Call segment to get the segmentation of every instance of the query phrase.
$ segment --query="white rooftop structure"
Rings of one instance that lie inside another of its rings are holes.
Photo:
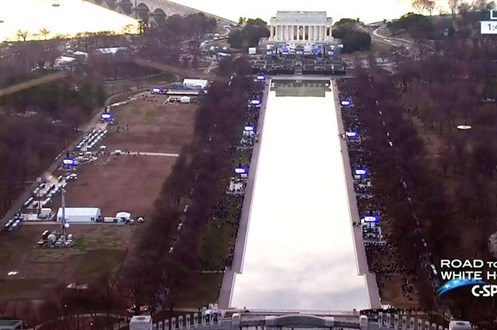
[[[328,17],[325,11],[278,11],[275,17],[272,17],[270,21],[270,33],[269,42],[286,42],[307,43],[312,42],[329,43],[333,41],[332,32],[332,26],[333,22],[332,18]]]
[[[80,56],[86,58],[89,56],[88,53],[80,51],[76,51],[72,54],[75,56]]]
[[[327,20],[326,11],[277,11],[276,18],[279,23],[299,23],[306,24],[325,23]]]
[[[61,56],[57,58],[56,58],[54,62],[54,66],[57,67],[59,67],[71,64],[72,63],[76,60],[74,57],[65,56]]]
[[[107,54],[114,55],[118,53],[119,52],[124,52],[128,49],[125,47],[111,47],[107,48],[102,48],[96,49],[96,52],[102,54]]]
[[[65,207],[65,214],[66,222],[95,222],[101,214],[100,208],[82,207]],[[59,208],[57,215],[57,221],[62,222],[62,208]]]
[[[187,87],[193,88],[197,88],[202,89],[206,88],[208,84],[208,80],[196,79],[184,79],[183,81],[183,85]]]

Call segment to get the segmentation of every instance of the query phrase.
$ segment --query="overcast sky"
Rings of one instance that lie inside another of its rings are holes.
[[[389,19],[396,18],[412,10],[410,6],[410,0],[307,0],[303,1],[299,0],[252,0],[248,1],[236,0],[173,0],[173,1],[196,8],[231,19],[236,20],[241,16],[251,18],[261,18],[267,21],[272,16],[274,16],[277,10],[311,10],[327,11],[328,16],[332,17],[336,21],[342,18],[358,18],[367,23]],[[441,0],[439,2],[444,4],[448,1]]]

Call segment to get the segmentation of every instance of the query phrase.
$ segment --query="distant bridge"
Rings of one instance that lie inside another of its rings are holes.
[[[149,17],[165,17],[175,15],[181,15],[183,16],[191,14],[202,13],[209,17],[215,18],[219,24],[224,25],[235,24],[235,22],[228,19],[186,6],[167,0],[84,0],[104,7],[135,18],[147,21]]]

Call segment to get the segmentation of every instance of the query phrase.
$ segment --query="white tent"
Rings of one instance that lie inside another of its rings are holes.
[[[187,96],[182,96],[180,99],[180,103],[189,103],[191,102],[191,98]]]
[[[116,214],[116,218],[118,222],[126,222],[130,221],[131,217],[131,213],[126,212],[122,211],[123,212],[119,212]]]
[[[206,88],[208,84],[208,80],[194,79],[184,79],[183,81],[183,85],[186,87],[202,89]]]
[[[66,222],[77,222],[81,223],[96,222],[99,217],[100,219],[101,213],[100,208],[89,208],[65,207],[65,216]],[[59,208],[57,215],[57,221],[62,222],[62,208]]]

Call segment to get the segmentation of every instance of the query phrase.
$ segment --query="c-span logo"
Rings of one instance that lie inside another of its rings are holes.
[[[474,296],[480,296],[480,291],[483,291],[486,286],[486,282],[481,280],[467,279],[452,279],[440,287],[437,291],[437,296],[442,296],[449,292],[462,287],[472,286],[472,292]],[[480,289],[479,291],[474,289],[476,288]]]

